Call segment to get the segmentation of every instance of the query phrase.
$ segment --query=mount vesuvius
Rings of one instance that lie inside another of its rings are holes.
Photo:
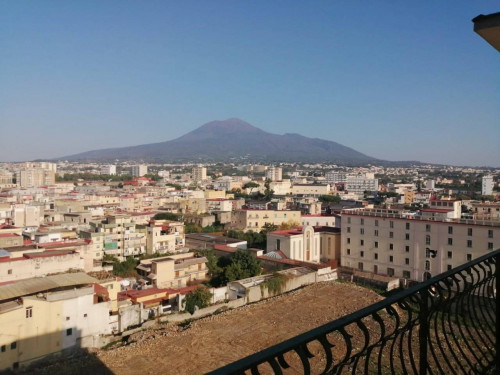
[[[296,134],[288,134],[280,135],[269,133],[251,125],[245,121],[235,118],[231,118],[223,121],[212,121],[174,140],[157,143],[126,147],[95,150],[59,158],[67,160],[113,160],[118,159],[127,160],[153,160],[172,161],[189,160],[220,161],[227,160],[231,158],[246,158],[252,160],[295,162],[321,162],[362,163],[373,162],[378,160],[336,142],[315,138],[310,138]]]

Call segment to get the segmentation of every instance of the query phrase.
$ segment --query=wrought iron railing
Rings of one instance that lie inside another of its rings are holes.
[[[446,272],[365,308],[211,372],[212,375],[249,373],[254,374],[310,373],[335,374],[347,373],[380,374],[487,374],[500,373],[500,324],[496,314],[500,311],[500,299],[497,293],[500,288],[500,249]]]

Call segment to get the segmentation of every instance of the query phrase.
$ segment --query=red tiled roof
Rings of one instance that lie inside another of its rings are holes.
[[[0,233],[0,237],[22,237],[18,235],[20,234],[12,233]]]

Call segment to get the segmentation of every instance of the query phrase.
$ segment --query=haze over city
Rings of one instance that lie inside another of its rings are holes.
[[[498,53],[473,32],[472,17],[497,11],[497,1],[420,3],[273,2],[99,2],[25,1],[1,3],[0,8],[0,46],[4,54],[0,64],[0,120],[1,124],[0,161],[16,161],[59,157],[96,149],[137,145],[174,139],[210,121],[238,117],[268,132],[278,134],[293,133],[335,141],[372,157],[387,160],[407,160],[458,165],[499,166],[500,76],[498,72]]]

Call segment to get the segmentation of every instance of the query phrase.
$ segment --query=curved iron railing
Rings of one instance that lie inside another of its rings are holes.
[[[210,375],[235,374],[280,374],[284,373],[325,374],[357,373],[370,374],[481,374],[500,373],[500,325],[496,315],[500,308],[500,299],[497,292],[500,288],[500,249],[472,261],[365,308],[211,372]]]

